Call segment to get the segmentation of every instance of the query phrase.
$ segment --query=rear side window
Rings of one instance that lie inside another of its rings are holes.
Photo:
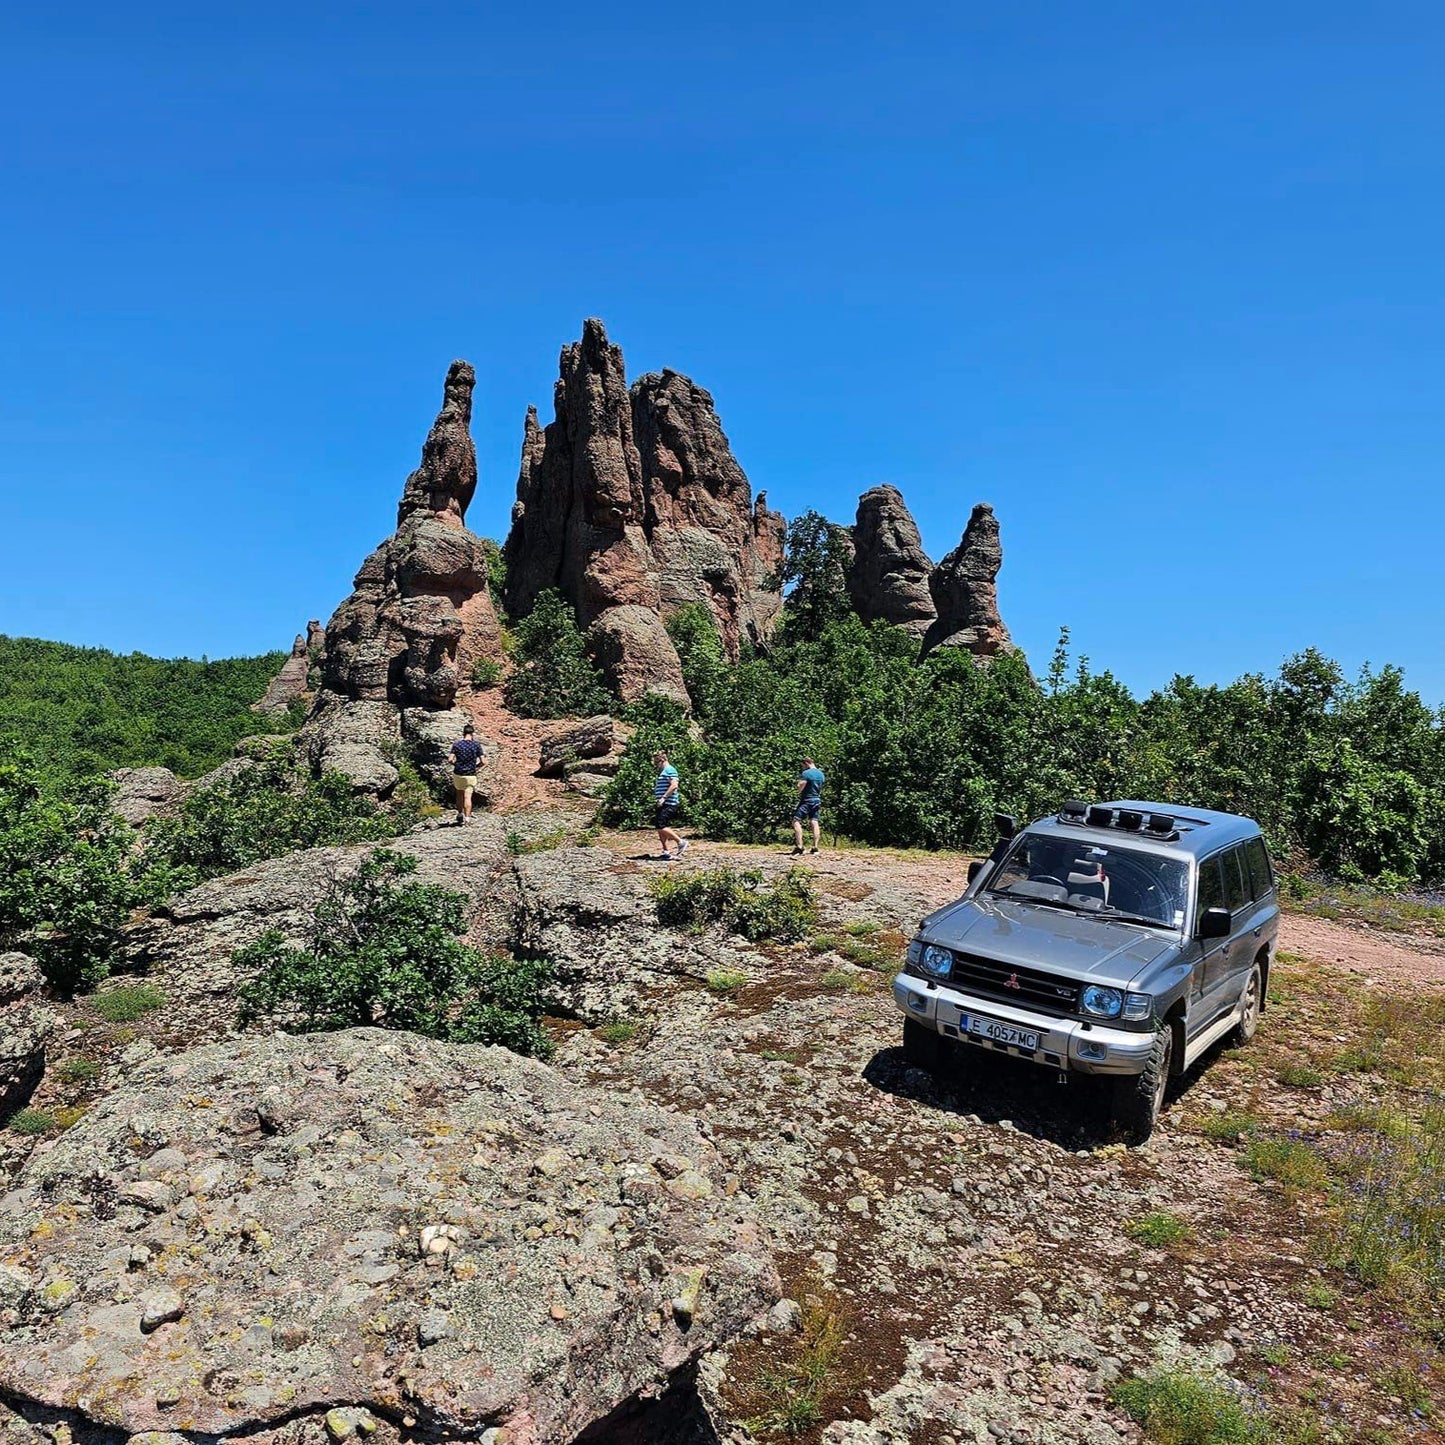
[[[1226,907],[1219,858],[1216,856],[1199,862],[1198,872],[1197,918],[1201,918],[1210,907]]]
[[[1257,900],[1263,899],[1271,893],[1274,885],[1267,850],[1261,837],[1255,837],[1243,846],[1251,887],[1252,896]]]
[[[1252,897],[1243,846],[1225,850],[1221,860],[1224,878],[1226,905],[1232,912],[1237,912],[1247,907]]]

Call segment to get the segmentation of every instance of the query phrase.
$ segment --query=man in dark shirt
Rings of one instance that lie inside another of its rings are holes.
[[[453,783],[456,794],[457,808],[457,825],[463,827],[471,816],[473,795],[477,782],[477,775],[482,756],[481,746],[475,741],[473,724],[469,723],[464,726],[462,738],[453,744],[450,750],[453,761]]]
[[[806,756],[802,761],[803,766],[796,784],[797,800],[793,820],[793,827],[795,840],[794,855],[803,854],[803,825],[806,821],[811,827],[813,855],[819,853],[821,829],[820,820],[822,787],[825,781],[825,775],[812,758]]]

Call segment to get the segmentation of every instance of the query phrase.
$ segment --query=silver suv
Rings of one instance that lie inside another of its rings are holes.
[[[1000,842],[988,860],[973,864],[964,897],[925,918],[894,983],[894,996],[904,1015],[904,1049],[911,1063],[936,1070],[956,1047],[1014,1055],[1045,1066],[1113,1079],[1115,1119],[1132,1143],[1150,1135],[1171,1077],[1179,1075],[1226,1034],[1242,1044],[1254,1036],[1265,1002],[1279,919],[1274,877],[1259,826],[1244,816],[1125,800],[1093,805],[1071,801],[1056,815],[1019,830],[1013,818],[999,816]]]

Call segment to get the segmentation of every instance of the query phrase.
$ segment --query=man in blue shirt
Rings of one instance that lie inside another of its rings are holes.
[[[803,823],[807,822],[811,824],[812,842],[811,853],[819,853],[821,828],[820,821],[822,787],[826,781],[824,773],[809,756],[802,759],[802,770],[796,784],[797,802],[793,817],[793,827],[795,839],[794,855],[801,855],[803,851]]]
[[[474,740],[474,727],[470,722],[463,727],[463,737],[451,746],[450,753],[453,760],[453,784],[456,795],[457,813],[457,826],[464,826],[469,819],[472,811],[473,793],[476,787],[478,770],[482,755],[482,747]]]
[[[667,754],[661,750],[654,754],[654,764],[659,768],[654,787],[655,812],[654,823],[662,848],[662,858],[668,862],[685,852],[689,845],[676,831],[673,826],[681,811],[680,781],[677,769],[669,763]]]

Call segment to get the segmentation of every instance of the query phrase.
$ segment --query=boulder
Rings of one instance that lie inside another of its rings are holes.
[[[542,591],[555,587],[572,603],[586,628],[617,608],[643,609],[663,618],[693,603],[708,609],[730,658],[737,659],[742,641],[765,642],[781,612],[781,594],[765,585],[782,560],[786,523],[757,497],[731,451],[708,392],[674,370],[648,374],[628,389],[621,350],[609,342],[601,321],[589,319],[581,340],[563,349],[554,397],[555,420],[543,429],[530,409],[525,424],[516,502],[506,547],[508,611],[525,617]],[[672,644],[659,626],[645,651],[606,655],[605,670],[614,686],[674,693],[680,672]]]
[[[401,709],[382,699],[349,699],[331,692],[321,693],[302,735],[314,773],[337,772],[347,777],[355,791],[378,797],[387,797],[401,776],[392,759],[401,753]]]
[[[177,809],[186,792],[186,785],[169,769],[162,767],[117,769],[109,775],[118,785],[111,804],[112,810],[133,827],[139,827],[152,817],[169,815]]]
[[[691,707],[678,656],[658,612],[643,606],[620,606],[607,609],[593,622],[586,635],[589,655],[614,687],[623,704],[635,702],[649,694],[663,696],[687,708]]]
[[[306,1439],[394,1431],[404,1415],[416,1438],[474,1439],[499,1428],[514,1445],[561,1445],[690,1379],[700,1357],[742,1333],[781,1293],[765,1242],[741,1198],[725,1195],[719,1158],[691,1120],[570,1084],[544,1065],[496,1048],[447,1044],[364,1028],[327,1035],[238,1039],[147,1062],[46,1152],[34,1154],[0,1207],[0,1237],[15,1320],[0,1341],[0,1393],[22,1419],[64,1409],[80,1433],[184,1430],[183,1439],[264,1438],[302,1421]]]
[[[866,622],[881,620],[904,628],[920,640],[938,615],[928,584],[933,565],[924,551],[917,526],[898,489],[885,484],[871,489],[860,497],[852,537],[854,554],[848,577],[848,588],[855,612]]]
[[[38,965],[27,955],[16,952],[0,953],[0,1119],[4,1119],[26,1103],[44,1071],[46,1043],[57,1022],[55,1014],[43,1005],[45,980]]]
[[[998,609],[996,579],[1003,561],[999,525],[989,504],[976,505],[958,546],[930,574],[929,586],[938,614],[923,640],[924,653],[943,646],[964,648],[981,661],[1015,649]]]
[[[611,754],[620,744],[618,725],[612,717],[603,714],[569,724],[543,737],[540,748],[538,775],[560,777],[569,763],[577,760],[602,758]]]

